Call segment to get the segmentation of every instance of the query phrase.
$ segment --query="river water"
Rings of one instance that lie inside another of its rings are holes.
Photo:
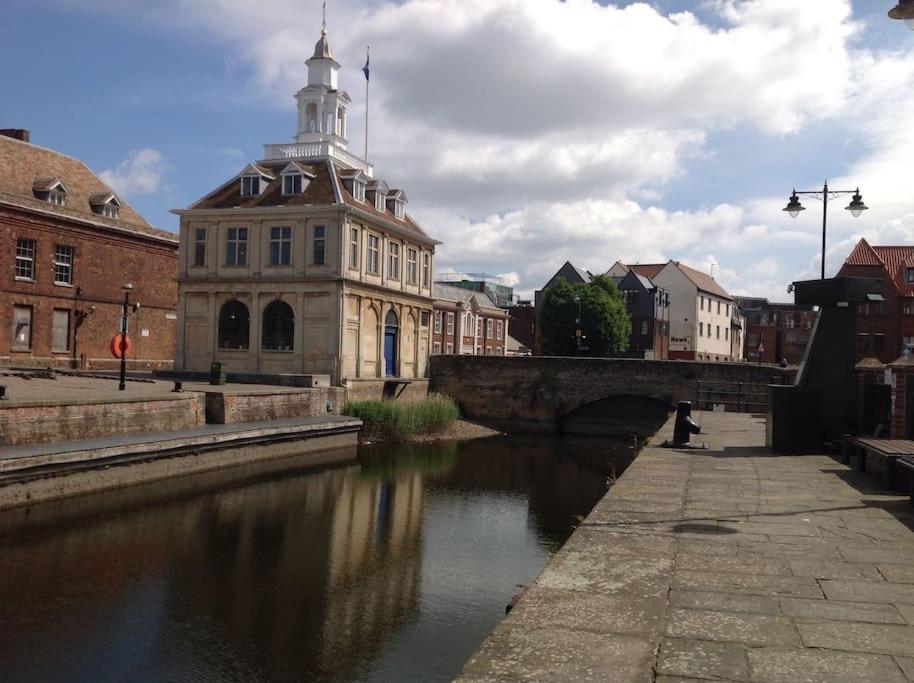
[[[0,681],[437,681],[451,680],[502,616],[516,585],[529,583],[606,490],[607,480],[625,470],[633,451],[612,441],[500,437],[475,441],[352,449],[350,463],[317,471],[292,458],[0,512]]]

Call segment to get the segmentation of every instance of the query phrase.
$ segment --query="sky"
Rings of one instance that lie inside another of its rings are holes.
[[[782,211],[792,189],[860,189],[870,210],[857,219],[844,210],[848,196],[829,204],[827,272],[833,275],[861,236],[876,244],[914,244],[914,32],[885,16],[894,0],[657,0],[646,2],[571,0],[327,0],[327,31],[340,71],[340,86],[352,96],[349,149],[361,155],[364,147],[365,49],[371,44],[370,157],[377,177],[407,192],[409,213],[439,241],[436,269],[500,274],[523,296],[542,286],[567,259],[597,274],[617,261],[648,263],[676,259],[710,272],[732,293],[788,301],[787,284],[820,275],[822,203],[811,197],[803,200],[808,210],[793,220]],[[321,30],[321,0],[5,0],[0,38],[5,87],[0,103],[0,127],[30,128],[33,142],[80,158],[158,228],[176,232],[179,220],[169,210],[186,207],[263,156],[262,144],[291,142],[295,132],[295,92],[307,82],[306,64]]]

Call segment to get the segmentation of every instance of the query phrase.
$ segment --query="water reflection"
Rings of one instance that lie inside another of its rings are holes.
[[[0,513],[0,674],[2,680],[446,680],[452,677],[499,619],[514,584],[528,582],[605,490],[607,467],[624,468],[631,454],[609,455],[606,442],[496,440],[361,450],[357,463],[322,471],[309,470],[294,458]]]

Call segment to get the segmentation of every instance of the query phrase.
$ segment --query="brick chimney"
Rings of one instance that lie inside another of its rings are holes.
[[[30,142],[30,132],[26,129],[0,129],[0,135],[19,140],[27,143]]]

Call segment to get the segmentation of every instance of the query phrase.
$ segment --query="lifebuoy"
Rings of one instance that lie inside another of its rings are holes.
[[[111,353],[115,358],[120,359],[121,357],[121,335],[117,334],[111,339],[110,346]],[[126,354],[129,354],[132,349],[132,340],[128,335],[125,339]]]

